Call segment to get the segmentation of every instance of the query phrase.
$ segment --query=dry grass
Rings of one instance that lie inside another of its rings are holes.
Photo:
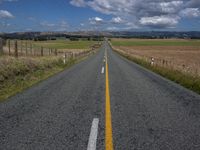
[[[196,40],[182,40],[180,39],[158,40],[128,39],[114,39],[113,46],[114,48],[139,58],[146,59],[144,60],[151,61],[152,56],[155,60],[155,64],[159,66],[166,67],[170,69],[178,70],[185,73],[185,72],[194,75],[200,75],[200,41]],[[147,45],[145,45],[145,41],[149,41]],[[120,42],[117,45],[116,42]],[[183,43],[183,46],[181,46],[181,43]],[[128,40],[128,44],[126,43]],[[136,42],[135,46],[134,42]],[[138,43],[139,40],[139,45]],[[152,46],[151,44],[152,41]],[[184,43],[185,42],[188,44]]]
[[[42,80],[43,80],[59,71],[61,71],[64,67],[62,60],[58,57],[45,57],[41,58],[21,57],[17,59],[13,57],[3,56],[4,57],[0,57],[0,101],[4,100],[13,95],[25,89]]]
[[[60,58],[56,57],[45,57],[41,58],[35,57],[37,58],[25,57],[20,57],[19,59],[13,58],[15,57],[3,56],[5,57],[0,57],[0,83],[2,83],[8,80],[15,78],[16,76],[25,75],[32,72],[39,70],[51,69],[52,68],[56,65],[59,65],[62,61]]]
[[[64,57],[57,56],[35,57],[31,57],[24,56],[26,57],[21,57],[21,56],[17,58],[4,55],[0,57],[0,102],[17,93],[22,91],[27,88],[32,86],[32,85],[37,83],[63,70],[81,60],[95,53],[97,50],[91,50],[89,51],[85,51],[81,53],[78,53],[74,55],[66,55],[65,60],[66,60],[64,63]]]

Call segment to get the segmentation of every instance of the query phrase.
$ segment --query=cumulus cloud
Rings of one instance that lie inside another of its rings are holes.
[[[126,27],[127,24],[127,20],[131,25],[131,23],[135,25],[135,26],[139,26],[141,25],[149,27],[158,27],[165,28],[172,27],[176,26],[183,17],[200,17],[199,13],[200,7],[200,0],[72,0],[70,4],[75,3],[72,5],[76,6],[75,1],[80,3],[78,6],[90,7],[92,9],[103,14],[112,15],[113,17],[112,22],[115,23],[121,22],[122,23],[120,19],[122,18],[126,20],[125,22],[123,22]]]
[[[71,4],[78,7],[82,7],[86,6],[86,4],[84,0],[73,0],[69,2],[71,3],[69,4]]]
[[[169,2],[162,2],[157,4],[160,5],[161,12],[165,13],[169,14],[167,13],[171,14],[172,13],[176,13],[181,7],[183,5],[183,1],[173,1]]]
[[[200,12],[199,8],[187,8],[185,9],[180,12],[181,16],[186,17],[199,17],[200,16]]]
[[[95,25],[101,24],[105,22],[104,21],[102,18],[98,17],[92,17],[94,18],[89,18],[89,20],[90,24]]]
[[[119,17],[115,17],[113,18],[112,18],[111,22],[117,24],[123,23],[124,21]]]
[[[198,0],[189,0],[187,1],[186,2],[186,7],[191,8],[200,8],[200,1]]]
[[[0,18],[13,18],[14,17],[11,13],[6,10],[0,10]]]
[[[177,24],[178,24],[179,17],[165,16],[154,16],[152,17],[142,17],[139,22],[143,25],[145,26],[149,26],[157,28],[164,28],[162,27],[167,28],[173,27]]]

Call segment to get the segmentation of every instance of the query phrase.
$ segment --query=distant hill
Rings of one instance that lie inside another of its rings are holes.
[[[14,39],[38,39],[36,38],[45,39],[49,39],[57,37],[64,37],[68,38],[73,37],[79,38],[96,37],[115,37],[134,38],[176,38],[195,39],[200,39],[200,33],[199,31],[181,32],[160,31],[143,32],[139,32],[119,31],[114,32],[110,31],[81,31],[79,32],[27,32],[7,33],[1,33],[0,36],[1,37],[5,39],[9,38]]]

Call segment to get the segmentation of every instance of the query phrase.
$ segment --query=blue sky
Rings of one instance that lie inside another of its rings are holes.
[[[33,31],[74,31],[85,30],[83,31],[92,30],[110,30],[114,31],[118,30],[141,31],[155,31],[159,30],[176,31],[189,31],[193,30],[200,31],[200,0],[0,0],[0,32],[10,32]]]

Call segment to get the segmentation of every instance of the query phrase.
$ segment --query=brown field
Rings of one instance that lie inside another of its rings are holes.
[[[196,40],[189,40],[173,39],[165,40],[159,39],[161,40],[155,40],[147,39],[149,40],[135,39],[114,39],[113,41],[112,39],[113,48],[133,56],[139,58],[145,59],[147,61],[151,62],[151,58],[154,58],[154,64],[157,65],[177,70],[195,75],[200,75],[200,41]],[[152,46],[151,44],[152,41]]]

